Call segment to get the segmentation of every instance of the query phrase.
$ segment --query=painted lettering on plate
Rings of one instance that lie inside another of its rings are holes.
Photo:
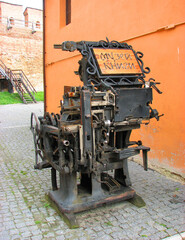
[[[140,67],[134,54],[132,50],[128,49],[110,49],[94,48],[93,50],[100,69],[102,74],[106,74],[104,75],[111,74],[141,74],[142,72]]]

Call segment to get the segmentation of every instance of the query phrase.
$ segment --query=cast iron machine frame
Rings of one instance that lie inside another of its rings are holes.
[[[75,73],[79,75],[83,85],[82,87],[64,87],[64,96],[61,102],[61,110],[59,114],[49,113],[45,113],[44,117],[37,118],[33,112],[31,116],[31,128],[34,138],[36,163],[35,169],[51,168],[52,189],[49,193],[49,197],[55,203],[62,213],[69,217],[72,214],[89,209],[95,208],[104,204],[134,198],[135,192],[131,187],[128,169],[128,158],[138,154],[142,151],[144,169],[147,170],[147,153],[151,148],[143,146],[141,141],[129,141],[132,129],[138,129],[142,123],[148,124],[150,119],[154,117],[159,120],[159,116],[157,110],[151,108],[152,98],[152,88],[161,93],[157,87],[154,79],[145,80],[146,75],[150,72],[149,67],[145,68],[142,60],[143,54],[140,52],[135,52],[132,47],[126,43],[120,43],[116,41],[107,41],[91,42],[86,41],[76,42],[64,42],[58,45],[53,45],[57,49],[61,49],[65,51],[73,51],[77,50],[81,53],[82,58],[79,62],[79,70]],[[57,182],[57,172],[59,172],[59,188]]]

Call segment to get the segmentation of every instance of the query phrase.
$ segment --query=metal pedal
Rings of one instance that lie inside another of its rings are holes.
[[[118,181],[113,178],[113,177],[106,173],[102,173],[102,179],[101,183],[104,184],[105,184],[105,185],[108,189],[108,191],[112,192],[120,190],[121,186]]]

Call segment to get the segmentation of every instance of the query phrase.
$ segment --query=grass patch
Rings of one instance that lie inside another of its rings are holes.
[[[160,225],[166,228],[168,227],[165,225],[166,224],[161,223]]]
[[[21,170],[21,174],[26,175],[27,175],[27,172]]]
[[[41,224],[41,221],[37,220],[36,219],[35,224]]]
[[[104,224],[108,226],[113,226],[113,224],[109,221],[110,222],[105,222]]]
[[[156,224],[160,224],[159,225],[164,227],[167,228],[167,225],[163,224],[164,223],[160,223],[156,221],[155,222]]]
[[[0,92],[0,105],[12,104],[21,103],[22,103],[22,101],[18,94],[19,93],[12,93],[12,94],[8,92]]]
[[[1,92],[0,92],[0,105],[15,104],[19,103],[23,103],[22,99],[19,97],[18,93]],[[37,92],[35,95],[36,102],[37,101],[44,101],[44,92]]]
[[[45,203],[44,206],[46,208],[50,208],[51,207],[49,203]]]

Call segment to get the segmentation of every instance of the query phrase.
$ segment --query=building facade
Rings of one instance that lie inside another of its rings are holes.
[[[42,10],[30,8],[26,8],[23,12],[23,6],[14,4],[7,3],[0,1],[0,46],[1,44],[0,53],[0,58],[8,68],[12,69],[22,69],[30,81],[37,90],[43,90],[43,23]]]
[[[144,53],[143,59],[145,66],[150,67],[151,71],[147,78],[153,78],[162,84],[158,86],[164,94],[160,95],[154,91],[154,97],[153,104],[163,116],[158,123],[154,119],[149,126],[142,126],[133,137],[142,140],[144,144],[150,146],[151,150],[149,154],[149,166],[162,169],[172,172],[184,177],[185,175],[185,136],[184,91],[185,83],[184,79],[185,51],[183,37],[185,34],[185,13],[184,15],[185,4],[185,0],[165,0],[161,1],[145,0],[138,1],[121,0],[117,1],[109,0],[94,0],[90,1],[82,0],[75,1],[57,0],[44,0],[44,7],[45,29],[44,35],[45,69],[45,110],[51,112],[59,112],[59,102],[62,98],[64,85],[73,86],[79,86],[81,83],[78,77],[73,73],[78,69],[78,60],[81,58],[78,52],[69,53],[54,49],[52,45],[61,43],[64,41],[82,41],[80,40],[94,41],[105,40],[106,36],[111,40],[116,40],[120,42],[126,42],[131,45],[136,51],[140,51]]]

